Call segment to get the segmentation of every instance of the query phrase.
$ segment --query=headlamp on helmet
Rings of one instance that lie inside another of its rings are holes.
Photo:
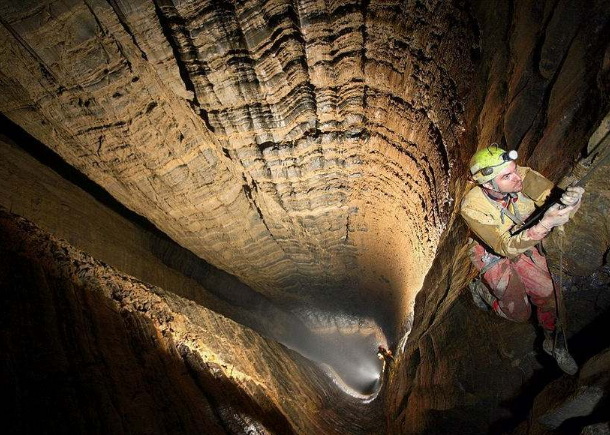
[[[500,148],[497,143],[493,143],[493,144],[481,150],[474,154],[470,161],[470,172],[477,183],[482,184],[494,179],[500,171],[510,163],[518,158],[518,153],[514,150],[508,151],[508,152]]]

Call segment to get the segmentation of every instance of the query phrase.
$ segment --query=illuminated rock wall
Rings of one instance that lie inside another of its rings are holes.
[[[291,360],[278,345],[256,339],[256,346],[243,356],[243,373],[260,381],[262,390],[245,389],[261,414],[272,417],[275,432],[336,433],[500,433],[512,430],[527,417],[533,398],[546,382],[558,376],[539,353],[533,325],[514,325],[475,309],[464,290],[472,271],[463,247],[468,232],[454,213],[465,190],[466,162],[475,149],[494,141],[518,150],[524,162],[556,181],[583,155],[589,137],[610,108],[609,7],[601,0],[584,5],[571,1],[475,2],[333,2],[277,1],[201,2],[92,1],[49,3],[3,1],[0,5],[0,111],[130,208],[148,219],[176,242],[305,319],[319,334],[332,329],[355,330],[373,318],[389,333],[414,329],[388,376],[383,399],[385,422],[373,408],[352,407],[338,395],[318,397],[328,380],[310,386],[305,361],[294,375],[277,368]],[[571,286],[578,327],[569,332],[583,334],[591,324],[588,313],[600,315],[607,292],[608,208],[607,175],[592,179],[580,217],[568,228],[565,279]],[[293,402],[280,403],[296,394],[308,408],[300,421]],[[259,358],[276,362],[258,368],[245,361]],[[228,342],[218,339],[214,352],[217,356]],[[223,318],[220,335],[234,331]],[[548,257],[557,259],[556,240]],[[579,362],[589,355],[581,349]],[[588,299],[577,297],[584,288]],[[364,420],[352,423],[356,413]]]
[[[518,150],[521,156],[519,163],[532,167],[556,182],[585,155],[592,153],[576,168],[575,177],[583,177],[610,147],[606,134],[610,104],[610,41],[607,36],[610,28],[610,10],[606,1],[592,2],[585,7],[574,2],[493,2],[482,1],[473,4],[481,38],[481,52],[473,88],[477,89],[465,110],[469,146],[460,150],[460,175],[466,174],[468,160],[475,148],[496,142]],[[414,326],[397,369],[393,373],[386,397],[388,433],[404,434],[509,433],[522,422],[521,431],[513,433],[580,433],[581,427],[597,422],[608,422],[607,415],[594,414],[556,432],[540,431],[540,424],[527,420],[534,398],[548,382],[560,377],[561,373],[541,349],[542,335],[533,323],[516,324],[475,308],[466,285],[475,276],[464,248],[469,235],[462,219],[457,215],[442,239],[435,261],[416,300]],[[562,274],[570,348],[580,365],[610,344],[607,338],[610,272],[608,265],[610,193],[607,180],[610,161],[606,160],[585,185],[587,190],[580,211],[565,227],[562,248],[558,231],[545,241],[550,266],[558,284],[559,247],[564,250]],[[458,204],[468,186],[464,178],[456,186],[455,197]],[[572,384],[566,375],[561,383]]]
[[[12,417],[2,424],[6,433],[175,433],[246,434],[338,434],[380,433],[378,407],[365,404],[339,390],[322,371],[306,359],[275,342],[263,339],[255,332],[192,302],[123,274],[44,232],[23,219],[0,210],[0,292],[1,308],[0,341],[3,349],[2,380],[4,396],[11,399],[4,411]]]
[[[240,2],[158,2],[85,1],[43,4],[4,2],[0,8],[2,49],[0,56],[1,111],[137,213],[144,216],[181,245],[283,305],[307,316],[328,312],[377,317],[389,331],[404,320],[431,260],[451,207],[450,180],[455,148],[464,129],[463,100],[472,70],[470,54],[477,50],[468,8],[443,3],[359,2],[256,1]]]

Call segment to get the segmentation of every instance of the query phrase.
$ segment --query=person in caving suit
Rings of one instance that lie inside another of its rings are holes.
[[[394,358],[391,350],[386,349],[382,344],[378,348],[377,356],[379,360],[385,361],[389,362],[394,360]]]
[[[536,308],[538,322],[545,334],[542,350],[554,357],[559,367],[566,373],[575,374],[579,368],[565,346],[565,338],[561,330],[556,331],[557,312],[554,284],[545,258],[536,246],[554,229],[566,223],[579,207],[584,190],[580,187],[568,187],[561,197],[560,203],[550,207],[539,222],[528,228],[518,232],[524,221],[536,208],[544,203],[553,188],[553,183],[534,170],[516,165],[517,151],[506,152],[495,144],[474,153],[469,164],[470,172],[477,185],[468,192],[462,202],[460,213],[478,240],[470,239],[469,255],[474,265],[479,271],[479,276],[469,286],[476,304],[481,308],[491,309],[498,315],[514,322],[525,322],[530,318],[533,304]],[[552,338],[555,331],[558,339]]]

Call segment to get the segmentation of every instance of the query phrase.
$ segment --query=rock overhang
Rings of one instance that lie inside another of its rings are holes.
[[[170,237],[205,260],[234,275],[281,306],[301,312],[326,311],[377,319],[391,335],[411,308],[450,212],[452,151],[463,128],[459,81],[469,74],[468,58],[457,68],[454,57],[473,42],[471,34],[456,18],[468,12],[452,7],[411,5],[408,15],[404,6],[344,1],[331,6],[305,3],[255,1],[220,4],[201,1],[181,4],[157,2],[51,4],[46,9],[34,3],[2,5],[3,68],[5,97],[3,112],[134,211],[146,217]]]

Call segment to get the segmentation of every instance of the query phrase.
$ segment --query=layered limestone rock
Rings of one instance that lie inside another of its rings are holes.
[[[192,302],[123,274],[42,231],[27,221],[2,211],[0,215],[0,254],[3,260],[0,266],[1,309],[0,341],[3,351],[3,393],[8,397],[6,413],[12,417],[3,423],[6,433],[121,433],[306,434],[384,433],[378,423],[378,408],[341,392],[323,372],[309,361],[279,344],[262,338],[255,332]]]
[[[307,334],[307,328],[294,317],[274,306],[269,300],[232,277],[208,264],[157,232],[154,228],[143,228],[144,224],[125,211],[121,209],[102,193],[90,187],[88,191],[74,185],[82,178],[64,166],[56,165],[55,171],[38,161],[6,138],[0,137],[0,204],[10,211],[33,221],[48,231],[106,263],[145,282],[161,287],[224,315],[269,337],[303,351],[308,349],[304,346],[299,347],[294,337],[301,337]],[[18,135],[27,150],[32,150],[37,147],[27,135]],[[47,153],[37,157],[50,163]]]
[[[463,102],[472,69],[468,54],[476,44],[472,32],[473,18],[462,4],[341,1],[334,3],[301,1],[193,2],[128,2],[90,0],[84,2],[22,3],[4,2],[0,5],[2,49],[0,56],[1,111],[133,210],[142,215],[183,246],[286,307],[297,308],[305,316],[338,312],[376,318],[391,332],[394,321],[406,318],[415,294],[431,261],[450,209],[450,174],[455,151],[463,128]]]
[[[475,309],[464,289],[473,274],[464,247],[468,231],[454,213],[465,191],[466,162],[476,148],[495,142],[518,150],[524,163],[557,182],[586,151],[588,139],[609,110],[610,52],[606,35],[610,33],[610,10],[604,0],[581,4],[567,0],[510,2],[370,1],[153,1],[85,1],[0,3],[0,110],[127,206],[148,219],[179,244],[302,317],[319,335],[380,323],[391,340],[396,330],[402,339],[382,397],[386,422],[367,420],[379,414],[343,402],[343,395],[316,400],[314,389],[326,389],[326,381],[294,386],[308,376],[277,369],[282,364],[243,364],[243,372],[259,381],[261,390],[245,389],[261,405],[259,423],[277,433],[357,433],[369,431],[406,434],[502,433],[516,428],[528,415],[535,396],[560,373],[538,347],[540,341],[532,324],[513,324]],[[581,289],[587,290],[587,313],[605,313],[607,296],[607,177],[605,168],[589,188],[579,215],[566,230],[571,252],[565,253],[565,281],[577,301]],[[568,330],[588,345],[608,347],[598,325],[584,314]],[[344,406],[364,420],[353,425],[330,410]],[[307,404],[302,421],[295,417],[296,401],[281,402],[296,395]],[[201,308],[179,304],[191,324]],[[575,348],[578,362],[584,362],[590,350]],[[241,407],[223,398],[216,409]],[[267,388],[258,371],[274,373]],[[247,358],[276,359],[276,351]],[[243,417],[229,422],[246,431]],[[556,262],[557,246],[549,246],[551,259]],[[86,364],[71,367],[70,373],[79,373]],[[226,418],[217,416],[209,420],[212,426]],[[203,384],[214,390],[224,381]],[[413,321],[409,342],[403,340]]]
[[[270,334],[273,329],[273,321],[265,325],[265,320],[273,317],[273,307],[266,306],[267,318],[256,311],[257,304],[243,291],[239,292],[239,297],[234,297],[230,289],[236,285],[229,279],[219,279],[220,272],[152,230],[144,229],[128,216],[112,209],[111,204],[104,204],[99,201],[104,199],[78,187],[65,178],[69,175],[64,171],[63,176],[38,161],[6,137],[0,137],[0,204],[7,210],[35,222],[47,231],[81,249],[98,259],[145,282],[161,287],[258,330]],[[34,144],[26,143],[25,148],[32,149]],[[21,140],[26,142],[28,138],[21,136]],[[251,294],[259,296],[256,292],[250,290]],[[254,311],[254,315],[248,315],[248,311]]]
[[[604,2],[591,2],[585,9],[573,2],[543,2],[500,3],[490,9],[487,2],[477,2],[475,8],[482,38],[476,97],[465,108],[471,146],[482,146],[494,141],[519,150],[519,163],[533,167],[557,182],[580,157],[594,151],[588,147],[590,138],[599,145],[605,134],[596,134],[599,128],[607,130],[606,114],[610,105],[608,90],[610,49],[607,32],[610,27],[610,10]],[[552,360],[541,351],[541,336],[532,323],[515,324],[475,308],[465,287],[474,272],[464,249],[467,233],[464,223],[457,217],[440,245],[436,259],[416,300],[414,326],[388,386],[386,402],[389,433],[406,434],[509,433],[528,417],[535,397],[547,383],[561,375]],[[598,168],[587,184],[582,206],[575,218],[566,225],[563,240],[563,282],[566,298],[569,344],[578,362],[583,362],[610,345],[606,332],[610,295],[608,284],[608,232],[610,203],[608,199],[608,163]],[[571,431],[553,433],[580,433],[584,425],[607,424],[607,415],[594,414],[591,419],[571,421]],[[559,234],[555,231],[547,246],[551,265],[558,280]],[[600,160],[591,154],[568,182],[587,173],[591,160]],[[458,200],[469,186],[458,183],[455,194]],[[461,162],[466,163],[473,150],[463,149]],[[529,422],[522,426],[525,434],[532,427]],[[600,145],[595,154],[608,148]]]
[[[155,228],[140,219],[90,183],[70,167],[52,158],[42,144],[37,144],[29,135],[12,130],[13,136],[23,144],[23,149],[0,135],[0,206],[35,222],[48,231],[110,265],[139,279],[196,302],[285,345],[311,359],[331,366],[340,378],[352,388],[364,392],[374,390],[380,366],[372,351],[385,339],[375,323],[356,318],[309,318],[309,323],[318,322],[312,326],[306,327],[298,317],[279,308],[268,299],[225,272],[213,267],[159,233]],[[23,150],[28,149],[38,160]]]

